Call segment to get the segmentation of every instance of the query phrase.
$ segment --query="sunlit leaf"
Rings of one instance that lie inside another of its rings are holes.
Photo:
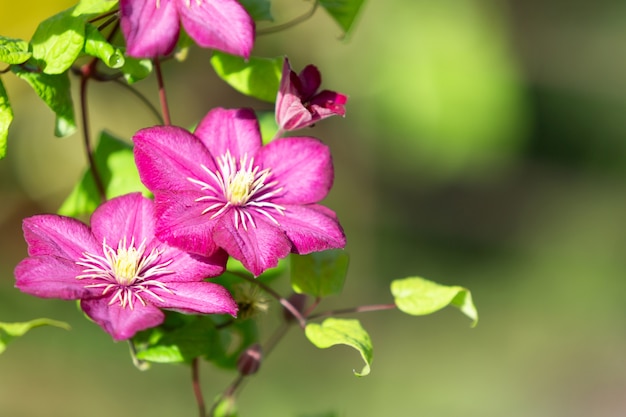
[[[281,57],[271,59],[269,58],[251,57],[247,60],[243,58],[215,51],[211,59],[211,63],[217,74],[225,81],[235,89],[243,94],[265,101],[274,103],[276,97],[282,72],[283,58]]]
[[[263,143],[265,144],[269,143],[272,139],[274,139],[278,130],[278,126],[276,122],[275,113],[272,111],[255,111],[258,120],[262,138]]]
[[[46,74],[38,72],[38,68],[32,68],[26,64],[21,65],[15,65],[10,68],[18,77],[28,82],[37,94],[52,110],[56,114],[55,129],[55,136],[62,137],[72,134],[76,129],[76,125],[70,86],[69,78],[67,73],[54,75]]]
[[[270,8],[270,0],[240,0],[240,2],[250,15],[255,21],[272,21],[273,19]]]
[[[212,416],[215,417],[238,417],[238,411],[235,400],[234,396],[230,396],[224,397],[221,396],[217,401],[218,401],[214,408]]]
[[[45,318],[35,319],[27,322],[5,323],[0,321],[0,354],[6,350],[7,344],[16,338],[22,336],[30,330],[37,327],[46,326],[52,326],[62,328],[66,330],[70,330],[70,326],[67,323]]]
[[[346,34],[350,32],[354,24],[359,11],[365,0],[319,0],[319,4],[327,11],[340,26]]]
[[[328,251],[316,252],[304,256],[296,255],[291,255],[291,284],[295,292],[311,295],[315,297],[322,297],[339,294],[342,290],[348,269],[349,257],[345,251],[341,250],[326,250]]]
[[[125,56],[124,64],[121,68],[121,72],[123,73],[125,79],[128,84],[132,84],[145,78],[152,72],[153,66],[151,59],[138,59],[127,56]]]
[[[394,297],[395,303],[399,310],[411,315],[425,315],[433,313],[449,305],[452,305],[458,308],[468,317],[473,320],[472,326],[476,325],[478,321],[478,313],[473,303],[470,291],[460,286],[447,286],[443,285],[417,277],[409,277],[409,278],[394,280],[391,284],[391,291]]]
[[[0,36],[0,61],[11,65],[24,63],[31,57],[31,53],[29,51],[29,43],[20,39],[16,39]]]
[[[114,9],[118,4],[118,0],[81,0],[72,10],[72,16],[83,16],[87,19],[99,14],[105,13],[110,11]]]
[[[0,81],[0,159],[4,158],[6,154],[8,134],[8,130],[13,120],[13,114],[6,91],[1,80]]]
[[[125,194],[139,191],[146,195],[151,195],[141,182],[135,163],[131,145],[116,138],[107,132],[102,132],[95,150],[95,163],[105,188],[105,192],[108,199]],[[99,193],[90,169],[88,169],[62,205],[59,210],[59,214],[75,217],[91,214],[101,202]]]
[[[122,51],[110,44],[94,26],[90,24],[87,24],[86,29],[86,39],[84,47],[84,50],[86,54],[99,58],[106,65],[111,68],[119,68],[124,65],[125,61]]]
[[[308,324],[305,329],[306,336],[317,348],[327,348],[335,345],[342,344],[350,346],[359,351],[365,363],[361,372],[353,371],[357,376],[367,376],[370,372],[370,368],[373,358],[373,348],[369,335],[362,327],[359,321],[355,319],[343,319],[329,318],[320,324],[314,323]]]

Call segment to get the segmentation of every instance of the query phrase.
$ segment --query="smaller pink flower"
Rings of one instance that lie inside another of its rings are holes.
[[[287,131],[301,129],[333,115],[345,116],[345,105],[347,101],[347,96],[333,91],[325,90],[317,92],[321,84],[321,76],[318,69],[312,65],[306,66],[299,75],[292,71],[288,59],[285,58],[280,86],[276,101],[276,120],[279,127],[282,131]]]
[[[120,0],[121,28],[127,43],[127,55],[138,58],[152,58],[170,54],[178,41],[181,23],[187,33],[201,47],[216,49],[248,58],[253,46],[255,33],[254,22],[245,9],[235,0]]]
[[[28,244],[29,257],[21,261],[15,269],[16,287],[26,293],[40,297],[79,300],[82,310],[117,341],[131,338],[139,331],[159,325],[165,320],[161,308],[187,313],[216,314],[236,314],[237,308],[235,301],[224,287],[213,283],[205,282],[204,278],[221,274],[225,267],[225,252],[217,252],[211,257],[191,255],[157,240],[154,235],[155,220],[153,201],[136,193],[115,198],[101,205],[92,215],[90,227],[72,218],[55,215],[36,215],[23,221],[24,236]]]

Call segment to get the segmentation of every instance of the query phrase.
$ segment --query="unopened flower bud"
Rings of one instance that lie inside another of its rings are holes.
[[[302,314],[305,310],[307,299],[308,297],[304,294],[293,293],[287,300],[298,312]],[[295,315],[286,308],[284,306],[282,310],[283,314],[283,318],[288,322],[295,320]]]
[[[252,375],[256,373],[260,367],[262,359],[262,352],[260,344],[255,343],[244,350],[239,357],[237,363],[237,368],[240,374],[246,376]]]

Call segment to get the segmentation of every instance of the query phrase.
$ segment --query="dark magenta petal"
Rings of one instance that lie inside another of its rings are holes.
[[[239,224],[239,229],[235,227],[231,216],[222,216],[218,226],[215,230],[213,236],[216,244],[224,248],[229,255],[238,260],[251,272],[256,276],[260,275],[264,270],[277,266],[279,259],[288,255],[291,250],[291,244],[285,235],[277,226],[267,223],[260,215],[253,215],[256,227],[248,226],[247,231]]]
[[[322,118],[324,118],[335,115],[345,116],[345,105],[347,102],[347,96],[339,93],[327,90],[324,90],[311,99],[310,106],[312,111]]]
[[[140,130],[133,136],[135,161],[137,165],[141,180],[150,191],[161,190],[184,190],[196,188],[187,178],[203,178],[207,175],[201,166],[201,164],[214,171],[215,167],[212,157],[200,140],[189,132],[179,127],[167,126],[159,126]]]
[[[125,238],[128,245],[133,241],[136,248],[145,240],[148,244],[154,239],[154,224],[155,222],[153,202],[139,193],[133,193],[114,198],[104,203],[96,209],[91,218],[92,233],[97,240],[101,242],[105,241],[110,246],[116,249],[119,242]],[[98,253],[102,253],[101,249]]]
[[[191,38],[200,46],[219,50],[248,58],[253,47],[255,33],[254,22],[245,9],[236,0],[177,0],[177,5],[183,26]]]
[[[114,340],[119,341],[128,339],[132,337],[139,331],[154,327],[162,323],[164,319],[164,314],[156,307],[150,304],[143,305],[139,300],[134,300],[132,309],[127,306],[122,308],[118,302],[109,305],[110,297],[103,297],[95,299],[81,300],[80,306],[86,314],[112,336]]]
[[[101,250],[101,244],[94,239],[88,227],[77,220],[71,218],[49,214],[39,215],[24,219],[23,224],[24,237],[28,245],[28,253],[30,256],[51,255],[71,260],[77,260],[82,256],[83,252],[88,251],[94,253]]]
[[[156,235],[159,239],[183,250],[202,255],[208,256],[218,251],[218,246],[213,242],[212,231],[217,220],[210,220],[210,214],[201,214],[207,204],[194,201],[202,195],[195,191],[181,192],[174,192],[162,191],[155,194],[157,220]]]
[[[276,204],[288,203],[307,204],[319,202],[326,196],[332,185],[333,179],[333,167],[329,148],[317,139],[306,137],[290,137],[272,141],[257,153],[257,163],[264,168],[270,168],[272,175],[271,180],[279,181],[277,187],[283,187],[283,191],[277,196],[270,200]]]
[[[76,279],[76,277],[82,273],[83,268],[72,261],[54,256],[38,256],[24,259],[15,267],[16,287],[25,293],[44,298],[58,298],[68,300],[72,300],[94,296],[96,290],[84,288],[90,281]]]
[[[178,282],[174,283],[169,283],[167,287],[172,293],[156,289],[155,292],[162,300],[150,298],[151,303],[161,308],[178,311],[183,313],[198,314],[229,314],[235,316],[237,312],[237,305],[229,292],[223,287],[217,284],[206,282]]]
[[[343,230],[332,212],[328,209],[315,205],[309,206],[287,206],[285,216],[279,217],[278,219],[282,228],[293,244],[293,253],[306,254],[313,252],[346,247],[346,239]]]
[[[138,58],[150,58],[167,55],[172,52],[178,39],[180,28],[179,17],[176,8],[175,0],[120,0],[120,23],[127,45],[126,53],[130,56]]]
[[[218,158],[229,151],[232,156],[238,159],[244,155],[253,156],[262,144],[257,118],[253,111],[249,109],[231,109],[215,108],[208,113],[199,124],[194,133],[204,144],[214,158]]]
[[[308,65],[303,69],[299,75],[299,79],[301,84],[300,94],[303,101],[308,101],[315,93],[321,85],[321,75],[318,69],[313,65]]]
[[[312,125],[318,119],[314,119],[310,111],[303,105],[301,100],[297,96],[291,95],[286,95],[282,102],[282,106],[277,109],[277,122],[279,127],[287,131],[300,129]]]

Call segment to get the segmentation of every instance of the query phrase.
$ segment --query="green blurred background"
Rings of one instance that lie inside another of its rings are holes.
[[[361,366],[359,355],[347,348],[317,350],[294,329],[242,391],[240,405],[242,416],[315,416],[334,411],[339,416],[511,417],[526,416],[626,416],[626,315],[624,274],[626,234],[626,3],[614,0],[595,1],[367,0],[356,28],[348,40],[321,9],[308,22],[282,33],[259,37],[254,52],[263,56],[288,55],[295,69],[314,62],[322,71],[324,86],[350,95],[347,119],[330,119],[303,133],[323,138],[333,149],[336,168],[335,186],[326,203],[336,210],[347,232],[352,262],[343,297],[323,303],[322,308],[391,301],[387,287],[392,279],[413,275],[471,288],[482,319],[476,329],[453,308],[419,319],[391,311],[359,316],[374,342],[375,354],[371,376],[358,379],[350,371]],[[0,162],[0,321],[23,321],[42,316],[69,321],[73,330],[41,328],[12,343],[0,359],[0,417],[196,416],[188,368],[156,365],[147,373],[134,369],[124,343],[113,344],[107,334],[81,317],[73,303],[32,298],[14,290],[12,269],[26,254],[19,223],[24,216],[55,211],[85,167],[80,137],[53,138],[53,115],[26,86],[10,74],[2,76],[16,114],[9,138],[8,158]],[[211,72],[208,51],[193,50],[185,65],[165,65],[174,123],[189,126],[214,106],[272,108],[234,93]],[[92,84],[90,94],[94,133],[105,127],[127,139],[139,128],[156,123],[130,94],[113,86]],[[0,34],[29,39],[39,21],[73,3],[65,0],[0,1]],[[204,391],[209,399],[230,381],[229,374],[206,365],[203,369]],[[273,4],[277,24],[308,9],[309,2],[276,0]],[[272,329],[278,312],[276,307],[261,319],[264,329]],[[138,85],[156,103],[154,78]]]

